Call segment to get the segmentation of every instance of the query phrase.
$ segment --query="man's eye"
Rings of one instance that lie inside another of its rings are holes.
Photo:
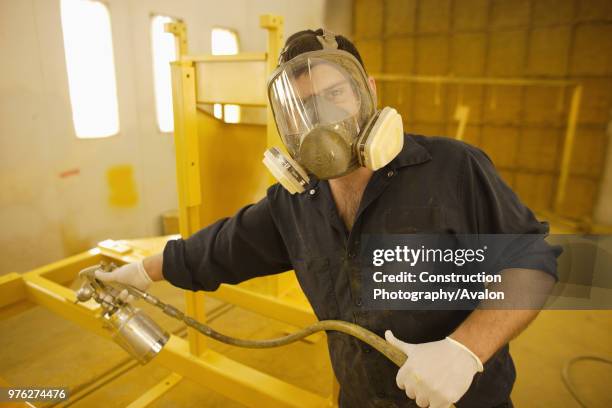
[[[335,99],[340,97],[344,94],[344,90],[341,88],[336,88],[331,90],[327,93],[327,97],[331,99]]]

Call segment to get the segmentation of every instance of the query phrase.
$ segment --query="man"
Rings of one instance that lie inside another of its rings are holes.
[[[174,285],[189,290],[214,290],[222,283],[234,284],[248,279],[294,269],[301,286],[319,319],[338,319],[352,322],[378,333],[409,356],[399,371],[392,363],[360,341],[340,333],[327,332],[332,365],[340,385],[340,407],[446,407],[455,402],[458,407],[511,407],[510,392],[516,375],[507,344],[537,315],[537,310],[490,309],[482,307],[475,310],[367,310],[363,304],[358,250],[364,233],[546,234],[549,227],[539,222],[500,178],[488,157],[478,149],[446,138],[405,135],[398,126],[398,116],[391,107],[376,112],[375,81],[366,76],[360,55],[350,40],[319,30],[306,30],[290,36],[280,57],[279,67],[269,81],[269,97],[279,132],[291,158],[274,149],[266,153],[266,164],[282,183],[270,186],[264,199],[195,233],[192,237],[168,242],[163,253],[97,276],[102,280],[123,282],[145,290],[152,281],[166,279]],[[539,275],[545,282],[554,281],[554,252],[532,256],[527,252],[528,262],[504,265],[518,277]]]

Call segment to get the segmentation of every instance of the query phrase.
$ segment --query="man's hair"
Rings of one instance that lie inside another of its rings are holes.
[[[278,64],[286,62],[305,52],[321,50],[323,47],[316,37],[323,35],[323,29],[321,29],[311,30],[310,29],[297,32],[288,37],[285,43],[285,47],[281,53]],[[362,59],[357,49],[353,43],[345,37],[341,35],[336,35],[335,39],[338,45],[338,49],[346,51],[353,55],[359,61],[365,72],[365,67]]]

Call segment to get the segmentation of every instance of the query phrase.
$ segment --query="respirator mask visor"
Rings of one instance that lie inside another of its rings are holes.
[[[271,76],[268,86],[268,95],[280,137],[292,158],[308,172],[320,179],[328,179],[341,176],[357,168],[359,164],[354,145],[363,129],[376,112],[375,99],[363,69],[355,57],[346,51],[326,49],[304,53],[282,64]]]

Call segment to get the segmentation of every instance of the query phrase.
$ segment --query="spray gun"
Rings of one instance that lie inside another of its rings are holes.
[[[165,314],[182,322],[209,337],[227,344],[249,348],[268,348],[282,346],[299,340],[320,331],[336,331],[351,335],[363,341],[379,351],[400,368],[406,360],[406,355],[374,333],[360,326],[340,320],[325,320],[317,322],[296,332],[279,338],[260,340],[239,339],[222,334],[214,330],[209,326],[188,316],[173,306],[165,303],[154,296],[131,286],[115,282],[102,282],[95,278],[95,270],[110,271],[116,267],[114,264],[100,264],[83,269],[79,274],[83,281],[82,285],[77,291],[77,299],[82,302],[94,299],[103,309],[104,327],[111,331],[113,340],[143,365],[148,362],[164,347],[170,335],[159,326],[141,310],[122,300],[118,295],[126,288],[130,294],[162,310]]]
[[[83,281],[81,286],[76,293],[77,301],[84,302],[93,298],[101,306],[103,311],[101,316],[104,322],[104,328],[109,330],[112,334],[112,339],[133,357],[143,365],[149,362],[163,347],[169,339],[169,334],[159,326],[141,310],[122,300],[119,296],[121,289],[115,286],[104,283],[95,278],[95,272],[100,269],[107,272],[115,268],[115,264],[100,264],[80,270],[79,275]]]
[[[279,338],[260,340],[239,339],[222,334],[214,330],[209,326],[188,316],[173,306],[165,303],[152,295],[135,287],[117,282],[102,282],[95,277],[95,271],[102,270],[107,273],[117,267],[113,264],[101,263],[79,271],[79,275],[83,281],[76,293],[78,302],[84,302],[93,299],[103,308],[104,327],[112,332],[112,339],[133,357],[143,365],[147,363],[160,352],[169,339],[169,334],[141,310],[122,300],[119,294],[126,288],[131,295],[160,309],[167,315],[181,321],[205,335],[218,341],[235,346],[249,348],[271,348],[289,344],[321,331],[338,331],[355,337],[368,344],[381,353],[400,368],[408,358],[402,351],[388,343],[378,335],[358,325],[338,320],[327,320],[319,321],[296,332]]]

